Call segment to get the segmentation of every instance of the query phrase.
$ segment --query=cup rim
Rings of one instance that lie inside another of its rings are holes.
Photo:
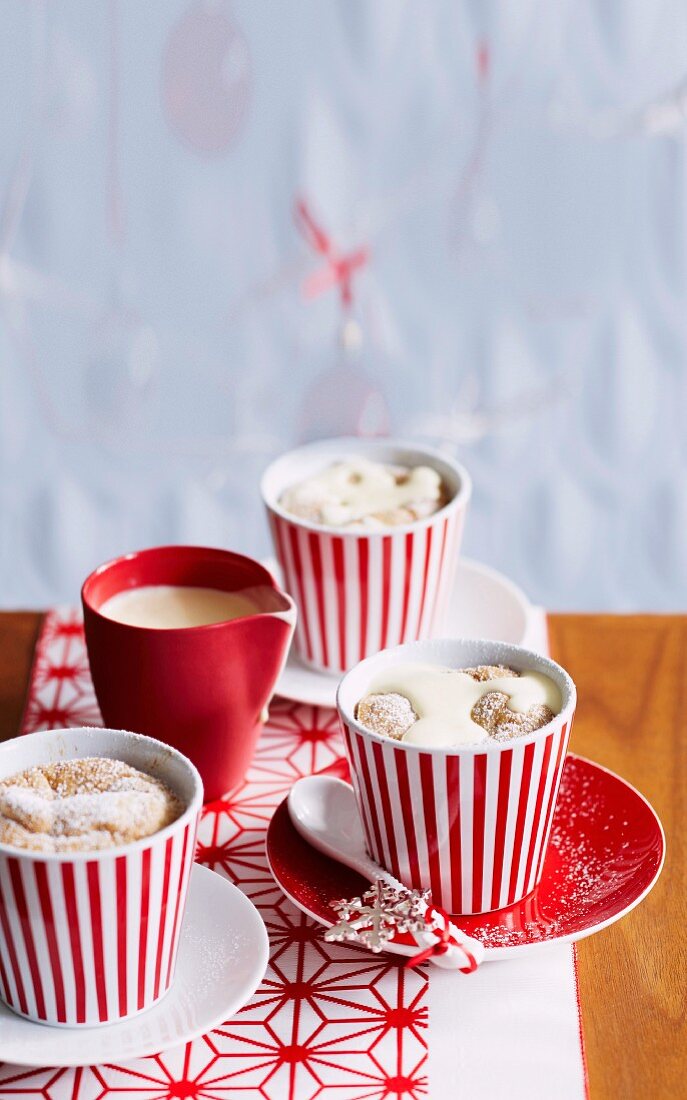
[[[395,437],[378,437],[370,438],[347,436],[314,441],[284,452],[271,461],[263,472],[260,482],[260,491],[263,502],[267,509],[295,526],[306,530],[340,537],[365,538],[402,534],[429,526],[458,508],[466,506],[472,494],[472,480],[466,468],[454,458],[429,445],[421,445],[414,441]],[[459,483],[458,491],[440,508],[428,516],[406,523],[378,530],[360,529],[315,523],[294,515],[281,507],[276,499],[267,489],[267,483],[276,465],[298,454],[332,448],[351,453],[355,451],[393,449],[405,450],[427,459],[427,464],[442,463],[451,468]]]
[[[261,616],[286,613],[295,616],[297,608],[292,596],[280,587],[271,573],[258,559],[224,548],[185,544],[164,544],[128,552],[103,562],[90,572],[83,582],[80,593],[83,606],[92,614],[102,620],[126,631],[141,632],[152,632],[166,636],[188,636],[225,627],[229,623],[237,623]],[[282,612],[272,611],[259,611],[232,619],[222,620],[218,622],[186,627],[153,627],[130,623],[122,623],[105,615],[93,603],[90,596],[90,590],[97,579],[108,571],[122,563],[138,559],[161,551],[197,551],[201,554],[211,554],[223,558],[229,557],[253,565],[264,577],[265,586],[271,588],[284,600],[286,605]]]
[[[577,699],[576,687],[568,672],[560,665],[548,656],[515,644],[495,640],[458,637],[428,639],[402,644],[379,652],[365,659],[346,672],[339,682],[336,694],[336,707],[341,720],[361,735],[378,742],[406,752],[419,752],[441,757],[467,755],[471,756],[489,753],[500,753],[517,747],[535,743],[550,734],[555,726],[570,725],[575,712]],[[392,654],[416,656],[420,660],[428,655],[427,650],[442,644],[449,646],[477,644],[482,646],[497,645],[503,657],[505,651],[512,654],[526,668],[528,661],[545,666],[544,671],[548,672],[562,691],[564,701],[560,712],[545,725],[529,734],[502,742],[492,740],[453,746],[423,746],[396,740],[370,730],[359,723],[352,713],[342,703],[341,696],[350,677],[366,666],[373,666]]]
[[[126,855],[166,840],[169,836],[194,822],[203,805],[204,788],[200,774],[191,760],[174,747],[147,735],[124,730],[117,730],[101,727],[73,727],[38,731],[12,738],[0,744],[0,759],[4,752],[29,739],[49,740],[53,735],[61,733],[70,736],[104,732],[113,736],[116,741],[140,744],[144,742],[154,748],[158,748],[174,758],[186,769],[193,783],[194,792],[183,812],[173,822],[161,829],[137,840],[103,849],[80,850],[65,852],[53,852],[22,848],[0,842],[0,855],[37,862],[63,863],[80,863],[104,860]]]

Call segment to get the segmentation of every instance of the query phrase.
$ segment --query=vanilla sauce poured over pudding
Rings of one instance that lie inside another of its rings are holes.
[[[355,715],[365,727],[404,742],[426,747],[453,747],[506,740],[532,732],[546,724],[561,710],[562,702],[560,690],[551,678],[535,670],[518,671],[502,666],[479,666],[473,669],[450,669],[437,666],[398,663],[375,675],[368,688],[368,693],[358,704]]]
[[[208,587],[173,585],[150,585],[125,590],[109,598],[99,608],[100,614],[119,623],[153,629],[167,629],[190,628],[228,621],[276,609],[274,590],[268,586],[259,586],[230,592]]]
[[[360,456],[353,456],[332,464],[318,473],[285,489],[279,500],[281,507],[298,518],[325,526],[376,529],[410,523],[433,514],[445,504],[448,497],[447,491],[438,472],[429,466],[410,467],[376,462]]]

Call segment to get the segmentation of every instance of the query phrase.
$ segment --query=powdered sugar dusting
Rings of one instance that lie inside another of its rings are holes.
[[[617,800],[608,796],[607,777],[582,760],[569,757],[564,770],[546,860],[546,872],[542,884],[529,898],[497,915],[498,924],[492,924],[493,914],[458,922],[488,948],[511,947],[556,939],[600,922],[617,911],[617,901],[637,875],[637,859],[642,850],[635,840],[628,839],[629,818]]]
[[[0,781],[0,842],[21,848],[52,852],[99,849],[123,844],[150,835],[174,821],[183,810],[179,801],[160,781],[118,760],[100,757],[87,757],[32,768]]]

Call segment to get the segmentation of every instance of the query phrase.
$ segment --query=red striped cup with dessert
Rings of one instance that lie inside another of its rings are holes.
[[[499,642],[448,639],[413,643],[388,650],[361,662],[342,679],[336,698],[358,806],[370,856],[411,888],[430,889],[434,903],[455,914],[483,913],[516,904],[533,891],[540,880],[576,703],[576,689],[569,675],[552,660],[517,646]]]
[[[172,982],[203,795],[201,777],[189,760],[173,748],[144,735],[104,729],[85,728],[43,732],[17,738],[0,746],[0,996],[15,1013],[46,1024],[71,1026],[108,1024],[137,1015],[164,997]]]
[[[462,466],[435,450],[402,442],[345,438],[311,443],[285,454],[270,465],[262,478],[261,489],[285,586],[299,606],[295,643],[299,655],[309,666],[339,673],[386,647],[436,635],[441,629],[443,612],[451,592],[471,485],[469,476]]]

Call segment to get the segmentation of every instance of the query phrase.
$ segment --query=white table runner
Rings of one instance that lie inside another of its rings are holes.
[[[564,944],[535,948],[524,957],[485,964],[465,981],[456,980],[452,973],[433,968],[430,974],[428,997],[429,1016],[428,1061],[429,1096],[434,1100],[583,1100],[588,1095],[577,983],[577,970],[574,948]],[[528,630],[528,645],[542,652],[549,653],[545,612],[536,608]]]

